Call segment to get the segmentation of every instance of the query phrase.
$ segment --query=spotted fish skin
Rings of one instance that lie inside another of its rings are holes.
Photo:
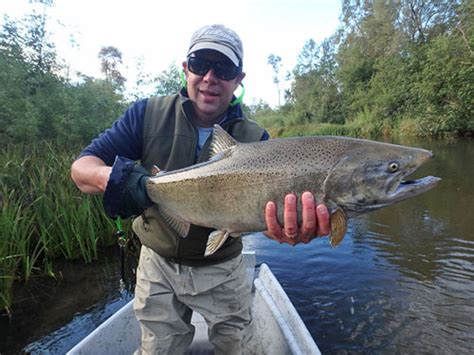
[[[219,233],[214,233],[214,238],[226,238],[230,235],[266,230],[264,208],[268,201],[276,201],[279,221],[283,220],[283,201],[286,194],[295,193],[299,199],[304,191],[310,191],[314,194],[317,202],[326,204],[332,216],[337,216],[338,230],[332,232],[332,244],[338,244],[345,234],[345,223],[347,218],[378,209],[417,195],[434,187],[440,179],[432,176],[405,184],[401,181],[433,156],[427,150],[346,137],[319,136],[278,139],[252,143],[238,143],[217,124],[214,128],[212,146],[212,158],[207,162],[179,170],[158,174],[147,181],[147,191],[151,200],[157,204],[165,218],[185,237],[191,223],[216,229]]]

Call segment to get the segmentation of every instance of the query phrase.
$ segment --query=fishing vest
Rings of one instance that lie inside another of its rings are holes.
[[[209,159],[210,154],[210,138],[205,144],[198,159],[196,159],[196,149],[198,142],[198,130],[191,118],[194,111],[192,103],[189,99],[183,102],[183,98],[178,94],[171,96],[149,98],[147,103],[144,120],[143,133],[143,143],[141,164],[150,171],[155,164],[161,170],[170,171],[190,166]],[[133,220],[133,230],[143,244],[152,249],[163,257],[168,258],[175,262],[190,266],[207,265],[218,263],[232,258],[240,254],[242,249],[242,238],[228,238],[224,245],[213,255],[204,257],[207,239],[213,229],[192,225],[187,237],[183,238],[174,231],[161,216],[157,206],[153,206],[144,211],[142,215]],[[239,117],[222,122],[222,127],[239,142],[253,142],[261,140],[265,131],[254,122],[243,117]]]

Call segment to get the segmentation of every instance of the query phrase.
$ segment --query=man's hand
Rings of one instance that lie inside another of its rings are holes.
[[[301,197],[302,209],[302,223],[299,227],[297,223],[297,200],[296,195],[292,194],[286,195],[284,205],[284,219],[283,228],[279,223],[277,217],[277,208],[275,203],[271,201],[267,203],[265,210],[265,218],[268,230],[264,234],[268,237],[282,243],[287,243],[293,245],[300,243],[308,243],[317,236],[322,236],[330,234],[330,226],[329,213],[325,205],[321,204],[316,206],[313,194],[309,192],[304,192]]]
[[[153,204],[148,195],[146,189],[146,182],[150,174],[145,168],[129,159],[117,156],[111,170],[108,182],[103,197],[103,204],[106,212],[110,217],[114,218],[118,217],[127,218],[141,214],[147,208],[152,206]]]

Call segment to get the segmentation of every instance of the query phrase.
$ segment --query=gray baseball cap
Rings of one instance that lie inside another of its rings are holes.
[[[188,51],[187,56],[199,50],[206,49],[216,50],[226,56],[237,66],[242,63],[243,55],[243,50],[242,43],[236,32],[222,25],[217,24],[215,25],[211,25],[205,26],[197,30],[192,36],[190,45]]]

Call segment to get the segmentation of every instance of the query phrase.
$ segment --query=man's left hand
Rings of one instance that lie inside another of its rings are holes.
[[[322,236],[330,234],[330,222],[328,208],[323,204],[316,205],[314,197],[312,193],[306,191],[301,195],[302,211],[302,222],[300,227],[297,222],[297,198],[295,194],[289,194],[285,196],[284,207],[284,222],[282,227],[277,220],[277,208],[275,202],[270,201],[266,204],[265,213],[265,218],[268,230],[264,234],[268,237],[282,243],[287,243],[293,245],[300,243],[308,243],[317,236]]]

